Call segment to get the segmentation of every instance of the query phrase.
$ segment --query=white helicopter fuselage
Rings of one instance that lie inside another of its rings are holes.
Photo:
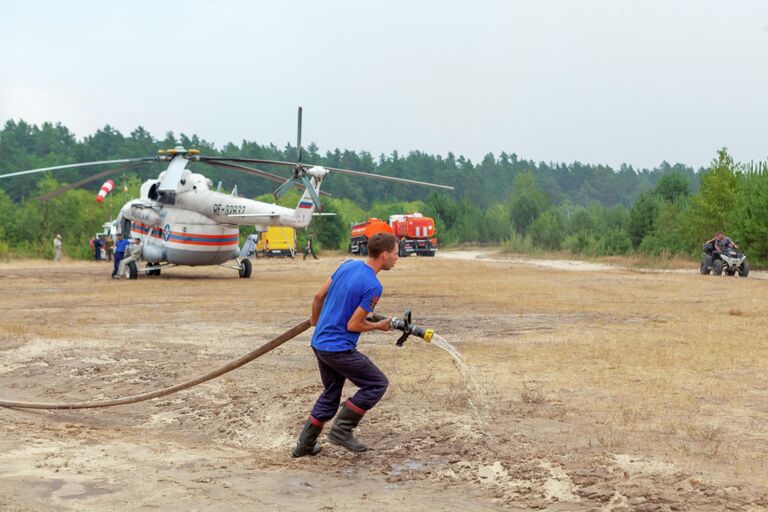
[[[240,236],[238,227],[221,225],[204,216],[195,212],[163,207],[159,211],[158,219],[162,222],[146,224],[139,220],[132,220],[130,227],[130,237],[141,238],[143,243],[142,258],[148,262],[156,264],[166,262],[178,265],[209,265],[220,264],[237,257]]]
[[[127,202],[120,211],[121,232],[130,231],[130,237],[140,237],[143,243],[142,258],[152,264],[166,263],[192,266],[221,264],[244,256],[239,249],[240,225],[252,225],[263,231],[268,226],[281,226],[304,228],[310,224],[315,208],[308,191],[304,193],[297,207],[293,209],[210,190],[211,182],[203,176],[184,169],[181,179],[172,200],[164,200],[155,193],[164,173],[157,179],[145,181],[142,185],[140,198]],[[326,170],[318,168],[319,179],[313,179],[312,186],[319,194],[320,182]]]

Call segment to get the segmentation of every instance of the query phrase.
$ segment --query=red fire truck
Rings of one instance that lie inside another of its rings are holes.
[[[399,239],[399,256],[407,256],[414,254],[432,257],[436,254],[438,242],[437,241],[434,220],[419,213],[399,215],[393,215],[389,217],[389,224],[392,229],[392,233]]]

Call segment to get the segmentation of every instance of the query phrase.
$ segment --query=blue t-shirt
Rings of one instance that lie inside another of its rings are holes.
[[[128,239],[121,239],[116,243],[115,253],[120,256],[123,256],[125,250],[128,245],[132,242]]]
[[[373,269],[364,262],[359,260],[350,260],[341,264],[331,277],[332,283],[329,289],[312,337],[311,345],[316,349],[331,352],[339,352],[354,349],[357,344],[360,333],[347,330],[347,323],[358,306],[372,314],[381,294],[383,289]]]

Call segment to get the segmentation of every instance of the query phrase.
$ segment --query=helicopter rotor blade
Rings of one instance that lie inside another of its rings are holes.
[[[263,159],[236,157],[214,157],[202,156],[197,159],[202,162],[220,161],[223,162],[252,163],[260,164],[282,166],[296,168],[297,162],[280,161]]]
[[[455,190],[455,188],[450,186],[395,177],[358,171],[329,167],[320,166],[330,171],[338,173],[389,181],[421,186],[425,186],[443,190]],[[267,165],[285,166],[295,168],[300,164],[293,162],[261,159],[241,158],[211,157],[205,157],[205,160],[232,161],[233,162],[249,162]],[[316,165],[303,163],[299,165],[304,168],[309,168]],[[203,161],[203,157],[199,160]]]
[[[285,180],[285,178],[267,172],[259,169],[245,166],[222,162],[212,161],[205,161],[201,159],[202,162],[212,166],[236,170],[259,176],[282,184]]]
[[[51,171],[99,165],[108,164],[140,162],[157,161],[158,157],[143,157],[145,158],[122,159],[109,160],[89,162],[74,164],[70,164],[41,168],[0,175],[0,179],[42,172]]]
[[[214,160],[210,160],[203,156],[199,161],[208,165],[240,171],[258,176],[283,184],[286,182],[286,178],[255,168]],[[319,195],[331,197],[331,194],[321,191]],[[304,188],[303,184],[294,183],[296,186]]]
[[[300,105],[298,108],[298,117],[297,140],[297,151],[298,163],[301,164],[302,160],[302,146],[301,142],[302,128],[302,108]]]
[[[97,173],[74,183],[63,186],[51,192],[38,196],[37,199],[42,202],[47,201],[69,190],[77,188],[89,183],[108,176],[114,174],[130,169],[142,166],[144,163],[138,162],[120,166]]]
[[[328,171],[349,175],[365,177],[382,180],[429,187],[444,190],[455,190],[455,188],[451,186],[443,185],[427,182],[389,176],[345,169],[325,167]]]

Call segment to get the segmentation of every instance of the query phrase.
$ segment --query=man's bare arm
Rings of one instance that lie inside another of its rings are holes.
[[[310,324],[313,326],[317,325],[317,322],[330,286],[331,286],[333,280],[329,277],[326,281],[316,293],[313,298],[311,314],[310,320]]]
[[[347,330],[354,332],[366,332],[374,330],[378,330],[387,331],[391,330],[391,319],[387,318],[376,322],[370,322],[365,318],[370,314],[366,310],[358,306],[352,316],[349,320],[347,326]]]

